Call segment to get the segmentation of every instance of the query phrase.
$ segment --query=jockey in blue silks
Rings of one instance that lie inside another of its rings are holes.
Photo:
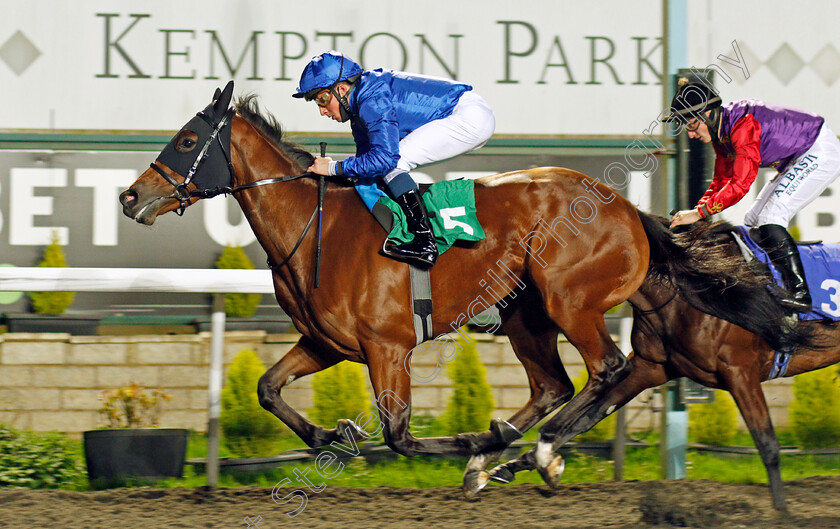
[[[304,69],[294,97],[315,100],[322,115],[340,122],[350,121],[357,154],[340,161],[318,157],[308,169],[312,173],[345,177],[352,180],[370,210],[381,194],[376,184],[380,183],[406,214],[408,230],[415,236],[411,242],[399,244],[386,240],[382,252],[390,257],[430,267],[437,261],[438,253],[426,210],[417,185],[408,173],[416,167],[450,158],[482,147],[494,132],[495,118],[486,101],[475,93],[469,85],[450,80],[384,69],[364,70],[355,62],[336,51],[329,51],[313,58]]]

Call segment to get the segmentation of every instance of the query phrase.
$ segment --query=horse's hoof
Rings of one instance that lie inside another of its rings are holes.
[[[562,456],[556,456],[546,467],[538,466],[538,470],[542,478],[548,486],[555,490],[559,487],[561,478],[565,468],[565,463]]]
[[[500,483],[507,484],[513,482],[515,479],[515,474],[510,470],[503,465],[500,465],[490,471],[489,476],[490,480]]]
[[[464,494],[468,497],[473,497],[482,489],[486,486],[490,479],[490,474],[486,471],[467,471],[464,476],[463,483],[463,488]]]
[[[339,419],[337,422],[336,434],[341,442],[354,444],[357,442],[367,439],[365,433],[354,421],[347,419]],[[353,438],[349,438],[348,436],[352,436]]]
[[[498,460],[502,453],[501,451],[495,451],[491,452],[484,452],[471,456],[465,468],[465,474],[472,471],[483,471],[490,465],[494,463]]]

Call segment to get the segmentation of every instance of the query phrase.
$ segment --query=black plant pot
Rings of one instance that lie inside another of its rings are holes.
[[[101,318],[93,316],[63,315],[49,315],[23,313],[19,314],[5,314],[4,321],[8,332],[13,333],[68,333],[74,335],[91,336],[97,334],[97,329]]]
[[[255,316],[248,318],[237,318],[227,317],[225,320],[225,331],[241,331],[262,330],[270,334],[279,334],[293,332],[297,332],[288,316],[266,317]],[[212,322],[211,317],[200,317],[195,319],[193,323],[196,327],[198,332],[210,332],[212,329]]]
[[[119,485],[129,479],[151,482],[171,477],[180,478],[183,472],[188,435],[188,430],[175,428],[140,428],[136,429],[115,429],[84,431],[84,448],[89,480],[95,488]]]

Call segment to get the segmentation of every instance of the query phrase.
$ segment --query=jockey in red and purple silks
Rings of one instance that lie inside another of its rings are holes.
[[[733,205],[742,199],[755,180],[759,167],[771,167],[784,174],[793,161],[799,158],[812,147],[819,134],[824,122],[823,117],[790,108],[767,104],[757,100],[742,100],[733,102],[721,108],[719,122],[712,144],[716,154],[714,178],[708,190],[698,202],[701,217],[706,217]],[[747,215],[747,224],[755,224],[757,211]]]
[[[757,227],[756,242],[766,250],[774,265],[778,268],[791,295],[782,301],[791,308],[805,312],[812,308],[797,247],[786,229],[792,217],[817,197],[840,175],[840,142],[821,117],[812,113],[750,99],[735,101],[722,107],[720,98],[709,86],[699,82],[689,83],[685,79],[674,98],[671,111],[665,121],[683,121],[690,137],[712,144],[716,155],[713,181],[694,209],[677,212],[672,219],[672,226],[694,223],[737,203],[746,195],[756,178],[759,167],[774,167],[779,173],[762,188],[754,204],[745,217],[745,224]]]

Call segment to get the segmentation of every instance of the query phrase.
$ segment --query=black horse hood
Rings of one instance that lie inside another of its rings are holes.
[[[189,121],[170,141],[158,156],[157,161],[186,179],[192,176],[192,181],[198,189],[205,190],[219,189],[230,186],[229,158],[231,130],[230,123],[233,113],[229,110],[233,89],[233,81],[230,81],[223,90],[216,89],[213,100],[208,106]],[[193,132],[197,137],[194,147],[187,152],[177,150],[178,143],[184,132]],[[217,140],[222,148],[215,148]]]

